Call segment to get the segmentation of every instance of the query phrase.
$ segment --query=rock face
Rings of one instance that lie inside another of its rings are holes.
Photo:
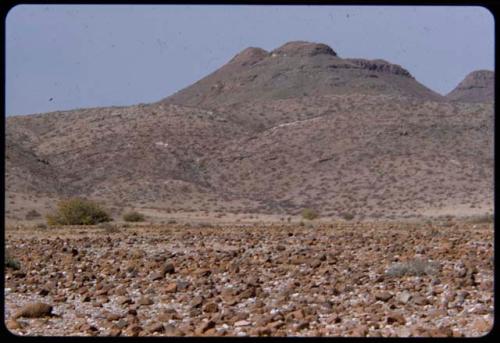
[[[485,70],[480,70],[469,73],[465,78],[457,87],[445,97],[451,101],[473,103],[481,102],[492,103],[494,102],[494,82],[495,74],[493,71]]]

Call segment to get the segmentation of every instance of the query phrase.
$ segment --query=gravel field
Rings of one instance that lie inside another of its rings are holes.
[[[19,262],[19,268],[5,267],[5,318],[7,329],[18,335],[69,336],[309,336],[349,336],[388,337],[431,336],[476,337],[488,334],[493,322],[493,223],[477,224],[450,222],[445,225],[406,223],[356,223],[342,222],[330,224],[240,226],[216,227],[190,226],[108,227],[5,230],[6,249],[10,257]]]

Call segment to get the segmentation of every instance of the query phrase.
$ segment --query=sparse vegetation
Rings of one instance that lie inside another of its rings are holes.
[[[340,214],[341,218],[343,218],[345,220],[350,220],[354,219],[354,215],[351,213],[350,213],[345,212]]]
[[[132,212],[128,212],[123,215],[123,220],[127,222],[141,222],[145,220],[145,219],[144,215],[136,211],[130,211]]]
[[[34,227],[37,229],[42,230],[47,229],[47,225],[43,223],[37,223]]]
[[[389,276],[393,277],[412,276],[435,275],[439,272],[440,266],[438,262],[433,261],[429,261],[422,259],[417,258],[405,262],[392,264],[387,270],[386,273]]]
[[[5,260],[5,266],[6,268],[10,268],[14,270],[19,270],[20,268],[20,262],[16,259],[10,256],[11,255],[7,252],[6,251]]]
[[[308,220],[312,220],[316,219],[319,215],[318,212],[313,209],[309,208],[305,208],[302,212],[302,216],[303,218]]]
[[[41,214],[37,211],[33,209],[29,211],[28,211],[25,217],[26,220],[33,220],[41,217]]]
[[[107,233],[109,234],[113,233],[117,233],[121,231],[116,226],[111,224],[108,222],[104,222],[99,224],[98,223],[98,227],[102,229]]]
[[[59,202],[57,211],[53,214],[47,215],[47,223],[52,226],[57,225],[94,225],[99,223],[108,222],[112,220],[110,216],[98,203],[82,198],[72,198]]]
[[[494,218],[493,214],[488,213],[488,214],[481,215],[475,216],[470,218],[469,222],[473,224],[494,223]]]

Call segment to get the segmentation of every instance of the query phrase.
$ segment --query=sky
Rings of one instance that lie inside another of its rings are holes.
[[[6,84],[6,115],[30,114],[90,107],[111,106],[124,106],[158,101],[195,82],[225,64],[240,51],[250,46],[272,50],[289,41],[302,40],[327,44],[333,48],[340,57],[375,59],[380,58],[404,67],[422,84],[443,95],[449,92],[470,72],[481,69],[494,70],[494,17],[483,7],[363,6],[269,6],[212,5],[18,5],[10,10],[6,18]]]

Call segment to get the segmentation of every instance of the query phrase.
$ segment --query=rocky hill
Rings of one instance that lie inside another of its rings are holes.
[[[396,218],[446,214],[462,215],[492,211],[493,185],[493,107],[491,102],[451,102],[417,82],[406,69],[385,61],[340,58],[333,49],[323,44],[303,42],[290,42],[270,52],[257,48],[245,49],[221,68],[189,87],[153,104],[119,107],[83,109],[7,118],[6,147],[6,167],[7,219],[22,219],[31,208],[43,213],[54,207],[55,199],[72,196],[85,196],[104,201],[116,217],[125,208],[137,208],[160,219],[180,212],[213,213],[255,213],[284,216],[298,214],[307,207],[317,210],[324,218]]]
[[[494,103],[494,71],[480,70],[469,73],[465,78],[457,87],[445,97],[451,101],[466,102],[483,102]]]

